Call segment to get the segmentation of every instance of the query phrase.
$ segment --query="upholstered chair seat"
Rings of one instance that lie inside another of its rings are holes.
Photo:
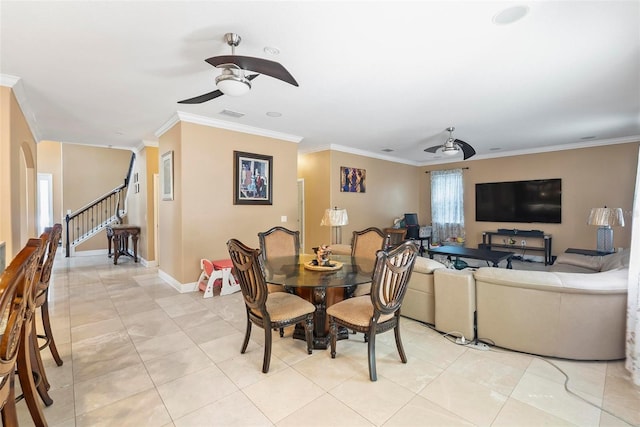
[[[326,311],[329,317],[331,341],[331,357],[335,359],[338,330],[339,325],[365,334],[368,339],[368,351],[369,373],[371,382],[377,380],[375,356],[375,349],[376,335],[393,329],[398,352],[403,363],[407,362],[400,335],[400,310],[417,255],[418,248],[408,241],[389,251],[377,251],[371,287],[371,294],[347,299],[330,306]]]
[[[263,329],[265,335],[262,373],[269,372],[272,342],[272,329],[279,329],[301,323],[304,327],[308,354],[312,354],[313,338],[313,314],[315,310],[315,306],[309,302],[295,295],[283,292],[269,293],[267,287],[262,260],[259,249],[251,249],[236,239],[232,239],[227,242],[228,251],[234,267],[234,273],[240,285],[247,314],[247,322],[244,340],[240,351],[243,355],[248,347],[253,323]]]

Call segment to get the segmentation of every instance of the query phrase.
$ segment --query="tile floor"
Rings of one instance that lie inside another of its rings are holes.
[[[58,368],[44,351],[54,404],[44,410],[50,426],[390,426],[475,426],[613,426],[640,425],[640,388],[632,385],[622,362],[592,363],[551,360],[570,377],[568,387],[586,400],[623,418],[627,423],[564,391],[564,375],[541,358],[497,349],[480,351],[452,343],[425,325],[406,319],[401,327],[409,363],[400,364],[391,332],[377,337],[378,382],[368,380],[367,351],[360,334],[338,344],[338,356],[332,360],[328,350],[316,350],[308,356],[303,342],[290,338],[275,337],[270,372],[261,374],[263,332],[256,327],[246,354],[239,354],[246,320],[240,293],[203,300],[200,293],[180,294],[160,279],[155,268],[145,268],[125,258],[115,267],[104,257],[56,258],[51,287],[52,318],[55,337],[65,363]],[[23,401],[18,404],[21,425],[33,425]]]

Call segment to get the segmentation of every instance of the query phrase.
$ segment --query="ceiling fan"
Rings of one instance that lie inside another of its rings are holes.
[[[461,140],[452,138],[452,133],[455,129],[453,126],[446,129],[449,133],[449,137],[443,145],[439,145],[428,148],[424,150],[426,152],[435,153],[442,148],[442,153],[446,155],[454,155],[458,153],[462,150],[463,154],[463,161],[475,155],[476,153],[475,149],[471,145]]]
[[[232,54],[212,57],[205,60],[208,63],[217,68],[222,69],[222,74],[216,77],[216,85],[218,89],[202,95],[180,101],[177,103],[188,104],[199,104],[216,98],[223,95],[236,96],[241,96],[248,92],[251,88],[251,81],[261,74],[275,78],[295,86],[299,86],[297,82],[291,74],[279,63],[261,58],[235,55],[235,48],[241,43],[241,38],[238,34],[232,33],[226,33],[224,37],[226,42],[232,48]],[[245,71],[251,71],[258,74],[245,75]]]

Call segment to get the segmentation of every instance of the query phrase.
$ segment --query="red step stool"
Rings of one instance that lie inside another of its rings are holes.
[[[221,290],[220,295],[228,295],[240,291],[240,286],[231,272],[233,265],[231,259],[216,260],[212,261],[207,259],[201,259],[200,263],[202,271],[198,280],[199,289],[204,292],[203,298],[208,298],[213,297],[213,290],[214,284],[221,284]]]

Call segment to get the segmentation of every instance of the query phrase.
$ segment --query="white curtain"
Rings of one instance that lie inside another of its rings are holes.
[[[442,242],[453,237],[464,237],[463,173],[462,169],[452,169],[454,170],[431,171],[431,199],[432,221],[432,242]]]
[[[640,386],[640,153],[639,151],[633,209],[631,225],[632,229],[630,257],[627,319],[626,352],[626,367],[631,373],[632,380],[635,384]]]

